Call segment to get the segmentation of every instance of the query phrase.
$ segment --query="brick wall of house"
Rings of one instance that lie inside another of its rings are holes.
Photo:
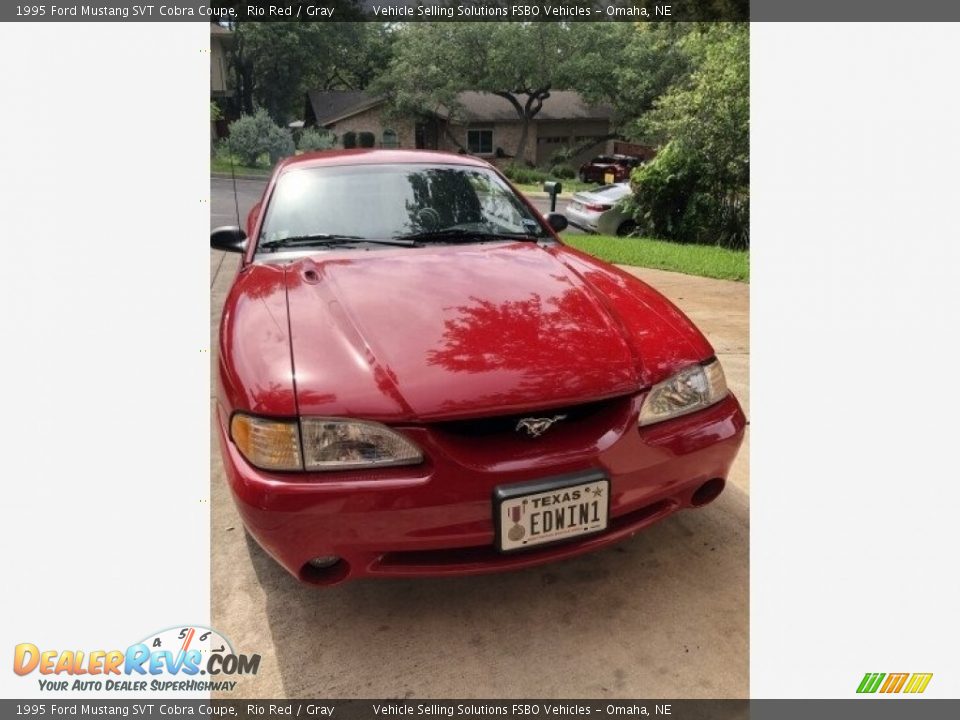
[[[587,146],[568,163],[576,167],[597,155],[612,152],[613,140],[604,138],[610,131],[610,122],[605,119],[591,120],[545,121],[540,123],[538,131],[537,164],[545,167],[550,165],[552,154],[564,147],[575,148]],[[591,143],[590,138],[599,138]]]
[[[467,125],[452,125],[450,129],[451,134],[466,148],[467,144],[467,129],[493,129],[493,154],[479,156],[497,165],[501,165],[516,161],[513,156],[520,138],[523,125],[519,122],[478,123]],[[537,134],[537,122],[530,122],[524,156],[525,161],[532,163],[536,162]],[[453,152],[457,152],[458,148],[445,134],[441,134],[439,141],[439,149]],[[496,148],[502,148],[503,152],[512,157],[504,158],[495,158]]]
[[[584,137],[607,135],[609,131],[609,120],[535,121],[530,122],[523,160],[527,163],[545,167],[549,164],[552,153],[564,146],[577,146],[582,144]],[[338,122],[328,127],[338,135],[338,144],[342,146],[342,136],[347,132],[374,132],[376,139],[376,147],[382,147],[384,129],[393,129],[397,134],[399,148],[416,148],[415,121],[411,119],[385,122],[382,116],[383,107],[377,106]],[[467,148],[467,130],[472,129],[493,129],[493,153],[479,156],[499,166],[518,161],[513,157],[523,128],[520,121],[512,122],[479,123],[450,125],[450,132],[463,147]],[[597,154],[612,152],[613,140],[598,140],[570,163],[576,166]],[[457,153],[461,148],[441,129],[437,134],[438,149]],[[500,147],[508,157],[496,158],[496,151]]]
[[[604,139],[610,132],[609,120],[596,120],[546,121],[533,120],[530,125],[523,159],[528,163],[544,167],[549,166],[552,154],[563,147],[578,147],[589,142],[590,137],[598,138],[569,163],[578,166],[598,154],[613,152],[613,139]],[[493,128],[493,149],[501,148],[510,158],[496,158],[495,154],[484,158],[498,165],[503,165],[515,161],[513,156],[520,138],[522,124],[518,121],[451,126],[451,132],[463,146],[467,147],[467,130],[471,128]],[[440,149],[456,152],[459,148],[447,137],[441,134]]]
[[[391,129],[397,133],[398,147],[403,148],[415,148],[415,126],[413,120],[400,120],[384,123],[382,116],[382,108],[378,106],[344,119],[328,127],[338,136],[338,145],[342,147],[342,138],[345,133],[352,131],[356,133],[365,132],[373,132],[376,138],[376,148],[382,147],[384,130]]]

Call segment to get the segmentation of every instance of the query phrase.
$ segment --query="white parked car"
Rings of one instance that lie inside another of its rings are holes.
[[[620,208],[620,201],[630,194],[630,186],[628,182],[601,186],[594,190],[575,193],[565,212],[569,223],[585,231],[607,235],[626,236],[636,231],[636,222]]]

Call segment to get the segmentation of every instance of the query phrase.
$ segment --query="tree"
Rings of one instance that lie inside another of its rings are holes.
[[[694,24],[658,22],[635,25],[616,22],[618,51],[612,57],[607,43],[594,43],[582,53],[581,62],[583,68],[580,74],[584,95],[592,101],[609,103],[614,108],[618,126],[625,135],[641,139],[645,130],[636,122],[652,109],[655,101],[674,85],[687,79],[693,67],[693,61],[683,42],[695,29]]]
[[[454,121],[462,117],[463,109],[457,99],[460,92],[471,90],[488,92],[502,98],[512,107],[521,126],[520,137],[512,153],[519,159],[524,158],[531,119],[536,117],[552,90],[572,88],[582,39],[580,24],[546,23],[457,23],[416,23],[405,26],[397,32],[393,58],[387,69],[373,85],[374,91],[387,96],[395,113],[442,113]]]
[[[311,90],[364,89],[389,61],[392,50],[393,36],[388,26],[382,23],[258,22],[237,22],[234,62],[238,91],[250,97],[244,105],[247,110],[254,105],[264,107],[275,121],[282,125],[299,118],[303,110],[306,93]]]
[[[693,242],[708,242],[733,247],[748,247],[749,241],[749,28],[745,23],[713,23],[698,28],[683,38],[680,47],[689,59],[691,70],[684,78],[675,82],[653,102],[652,109],[633,123],[646,136],[658,139],[662,149],[652,163],[633,171],[635,217],[643,230],[659,236]]]

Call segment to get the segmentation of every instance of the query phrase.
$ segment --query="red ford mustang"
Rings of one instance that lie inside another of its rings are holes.
[[[491,165],[473,158],[433,152],[354,150],[302,155],[279,164],[245,228],[218,228],[212,232],[211,247],[244,253],[241,266],[225,304],[220,328],[217,415],[224,467],[246,530],[284,567],[303,582],[326,585],[357,577],[465,574],[525,567],[607,546],[680,509],[705,505],[720,493],[743,436],[745,419],[707,340],[681,312],[653,289],[624,272],[564,245],[555,234],[567,224],[561,215],[540,216]]]

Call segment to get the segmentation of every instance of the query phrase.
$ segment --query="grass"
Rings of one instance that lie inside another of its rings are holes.
[[[233,166],[233,170],[237,176],[245,176],[268,177],[272,169],[268,166],[246,166],[235,160]],[[211,172],[231,174],[231,160],[229,154],[217,152],[210,160],[210,166]]]
[[[749,251],[732,250],[715,246],[682,244],[645,238],[625,238],[609,236],[568,234],[563,236],[564,242],[578,249],[608,262],[665,270],[712,278],[749,282]]]
[[[600,186],[596,183],[584,183],[577,179],[558,180],[562,185],[562,190],[564,194],[573,193],[585,190],[591,190]],[[543,192],[543,182],[537,183],[514,183],[518,190],[524,193],[537,192]]]

